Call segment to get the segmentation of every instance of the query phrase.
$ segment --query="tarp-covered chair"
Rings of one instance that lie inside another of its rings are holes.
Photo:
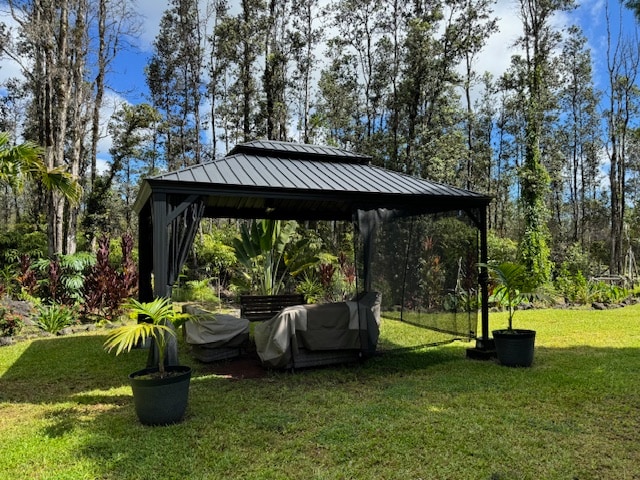
[[[204,362],[210,362],[233,358],[239,356],[242,352],[242,348],[249,342],[249,321],[229,314],[214,313],[194,305],[183,305],[183,312],[189,314],[193,317],[184,324],[185,342],[191,346],[192,354],[197,360]]]

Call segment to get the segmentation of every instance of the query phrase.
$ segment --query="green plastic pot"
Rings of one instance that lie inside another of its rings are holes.
[[[535,337],[536,332],[532,330],[516,329],[510,330],[507,329],[503,330],[496,330],[492,332],[495,343],[496,353],[498,361],[503,365],[513,367],[528,367],[532,365],[534,356]]]
[[[183,419],[188,402],[188,397],[191,374],[191,368],[187,366],[166,366],[166,371],[171,374],[164,378],[149,378],[148,375],[159,372],[157,368],[148,368],[134,372],[129,377],[133,393],[136,414],[142,424],[151,426],[168,425],[178,423]]]

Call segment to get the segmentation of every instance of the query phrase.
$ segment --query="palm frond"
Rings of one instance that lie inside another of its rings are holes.
[[[104,343],[104,347],[106,351],[111,352],[115,347],[115,354],[118,355],[124,352],[130,352],[135,346],[145,342],[149,338],[153,338],[159,345],[164,344],[160,337],[166,333],[173,336],[174,332],[170,328],[164,325],[156,325],[142,322],[135,324],[122,326],[112,331],[108,336]]]
[[[55,190],[59,192],[73,204],[78,204],[80,201],[82,196],[83,190],[80,184],[69,173],[58,167],[52,169],[40,172],[40,179],[42,183],[47,190]]]

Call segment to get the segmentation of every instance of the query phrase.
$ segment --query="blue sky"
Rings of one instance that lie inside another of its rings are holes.
[[[588,39],[593,52],[595,65],[598,70],[606,69],[606,33],[605,6],[609,6],[611,22],[615,26],[620,19],[626,34],[633,35],[636,28],[636,22],[631,12],[622,6],[619,0],[585,0],[575,10],[559,14],[555,20],[558,27],[574,24],[580,25]],[[478,71],[489,70],[497,76],[505,70],[513,51],[511,47],[521,32],[521,23],[518,17],[517,0],[498,0],[494,12],[499,18],[500,31],[491,38],[479,61]],[[138,52],[129,59],[123,58],[122,81],[128,86],[135,85],[146,90],[142,70],[149,57],[154,39],[158,32],[160,17],[169,4],[168,0],[136,0],[138,11],[145,17],[144,30],[138,41]],[[241,0],[230,0],[231,5],[237,4]],[[321,0],[325,4],[328,0]]]

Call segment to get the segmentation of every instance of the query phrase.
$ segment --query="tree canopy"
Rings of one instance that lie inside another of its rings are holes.
[[[74,252],[79,242],[91,246],[104,230],[116,234],[136,227],[129,210],[140,177],[152,172],[183,168],[215,158],[241,142],[262,138],[332,145],[370,155],[379,166],[493,195],[488,227],[500,238],[516,241],[521,259],[544,282],[570,261],[567,251],[578,251],[588,259],[589,274],[625,274],[625,258],[638,248],[638,203],[640,199],[638,46],[616,29],[609,27],[607,69],[608,83],[598,90],[590,45],[578,25],[558,26],[557,17],[575,6],[569,0],[521,0],[516,5],[522,33],[512,46],[510,67],[497,78],[479,69],[477,59],[499,27],[494,0],[328,0],[171,1],[162,18],[145,71],[149,91],[142,102],[118,106],[111,119],[102,119],[113,61],[132,45],[141,23],[126,0],[7,1],[12,23],[3,24],[0,50],[23,67],[23,77],[6,82],[0,93],[0,127],[4,152],[10,138],[22,139],[15,148],[38,146],[39,168],[4,161],[0,166],[5,232],[24,221],[48,227],[49,253]],[[111,140],[106,169],[98,169],[98,142],[107,134]],[[610,27],[617,22],[607,6],[606,22]],[[637,2],[625,3],[637,12]],[[38,185],[56,186],[49,192]]]

